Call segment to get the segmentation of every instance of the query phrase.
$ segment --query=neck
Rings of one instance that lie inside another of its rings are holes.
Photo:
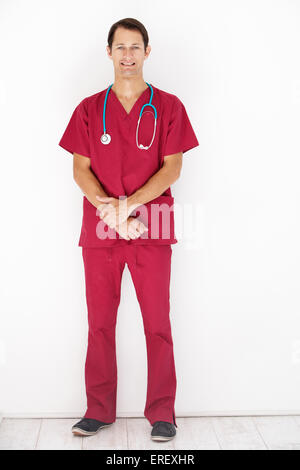
[[[118,97],[131,98],[140,95],[148,86],[142,77],[132,77],[128,78],[122,77],[116,77],[112,88]]]

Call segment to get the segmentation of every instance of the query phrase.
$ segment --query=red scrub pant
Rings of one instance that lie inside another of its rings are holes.
[[[84,417],[96,419],[110,424],[116,420],[117,374],[115,332],[118,308],[120,301],[122,273],[126,262],[131,275],[142,315],[147,351],[147,364],[148,370],[146,403],[143,414],[152,426],[157,421],[163,421],[172,422],[177,428],[174,406],[177,382],[176,377],[171,328],[169,315],[170,309],[169,292],[172,249],[170,244],[164,245],[129,245],[95,248],[82,248],[85,274],[86,295],[89,327],[87,353],[85,367],[85,377],[87,400],[87,410]]]

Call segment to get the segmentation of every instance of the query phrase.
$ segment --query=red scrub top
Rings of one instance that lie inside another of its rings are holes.
[[[112,89],[110,89],[107,100],[105,121],[106,131],[111,137],[111,142],[106,146],[100,140],[103,133],[103,108],[107,88],[82,100],[75,109],[59,144],[63,148],[72,154],[77,153],[90,159],[92,170],[98,179],[107,195],[112,197],[129,196],[146,183],[148,179],[162,167],[165,156],[181,152],[185,153],[199,144],[183,104],[175,95],[159,89],[151,84],[153,91],[152,104],[156,107],[157,113],[156,133],[151,147],[147,150],[140,150],[136,144],[136,130],[140,111],[143,105],[149,102],[151,94],[150,88],[145,89],[134,104],[131,110],[128,114]],[[78,245],[84,247],[98,247],[131,244],[173,244],[177,242],[174,230],[174,201],[170,186],[162,195],[135,210],[132,215],[139,218],[149,229],[137,239],[125,240],[102,220],[96,207],[83,196],[83,215],[81,232]],[[154,128],[154,109],[148,106],[144,108],[139,128],[138,144],[150,145]]]

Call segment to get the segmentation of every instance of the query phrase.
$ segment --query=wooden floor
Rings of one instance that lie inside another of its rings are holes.
[[[266,417],[223,417],[177,418],[177,434],[174,439],[168,442],[155,442],[150,439],[151,425],[145,418],[119,418],[111,427],[101,429],[96,436],[82,438],[74,436],[71,432],[71,427],[81,418],[75,419],[3,419],[0,425],[0,449],[5,450],[11,449],[18,450],[25,449],[29,450],[60,449],[88,450],[103,449],[109,450],[130,449],[139,449],[206,450],[210,449],[217,450],[269,450],[300,450],[300,416],[270,416]]]

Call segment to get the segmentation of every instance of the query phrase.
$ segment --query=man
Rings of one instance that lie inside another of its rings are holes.
[[[117,367],[115,345],[115,332],[117,312],[120,301],[121,280],[124,267],[127,263],[134,284],[142,315],[147,348],[148,368],[147,395],[144,414],[152,426],[151,435],[152,440],[170,440],[176,435],[176,422],[174,408],[176,388],[176,376],[170,320],[169,290],[171,266],[172,244],[177,243],[174,231],[173,199],[170,187],[180,176],[183,153],[199,145],[183,104],[175,95],[163,91],[144,81],[143,76],[143,66],[151,51],[145,26],[133,18],[125,18],[111,26],[108,36],[107,52],[114,65],[114,83],[104,90],[82,100],[74,111],[59,144],[74,156],[73,164],[74,178],[84,194],[82,227],[79,244],[82,248],[85,275],[89,330],[85,372],[87,400],[87,410],[84,416],[72,429],[74,434],[83,436],[92,435],[116,421]]]

